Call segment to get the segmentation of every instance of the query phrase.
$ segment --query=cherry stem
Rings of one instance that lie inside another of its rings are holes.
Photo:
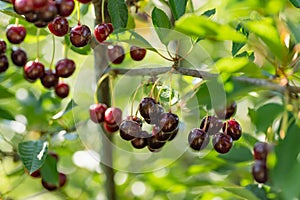
[[[80,4],[77,0],[76,3],[77,15],[77,19],[79,25],[80,23]]]
[[[53,45],[52,56],[50,64],[50,69],[52,69],[53,61],[54,63],[55,51],[56,51],[55,46],[55,38],[53,34],[52,36],[52,41]]]
[[[64,41],[63,48],[63,52],[64,58],[67,58],[68,56],[68,47],[66,43]]]
[[[36,32],[37,40],[37,61],[39,58],[39,38],[40,32],[40,28],[37,28],[37,34]]]
[[[131,102],[130,116],[132,116],[133,113],[134,101],[136,97],[137,93],[139,90],[143,85],[141,82],[136,89],[132,97]],[[137,109],[135,116],[136,116],[138,111]]]
[[[105,4],[105,0],[102,0],[101,3],[101,16],[102,24],[105,23],[105,15],[104,11],[105,7],[104,9],[105,5],[104,2]]]
[[[150,93],[150,97],[154,97],[155,95],[154,96],[154,91],[158,83],[161,79],[161,77],[159,77],[154,83],[151,89]],[[157,100],[156,98],[155,100]]]
[[[223,133],[227,135],[228,121],[226,121],[225,124],[225,129]]]
[[[96,90],[94,94],[94,101],[97,105],[99,103],[98,98],[98,94],[101,83],[110,75],[107,73],[103,75],[98,81],[96,86]]]
[[[115,105],[115,98],[114,94],[113,81],[112,76],[110,76],[109,79],[109,84],[111,96],[111,101],[112,107],[115,107],[116,103]]]
[[[19,25],[19,18],[16,18],[15,21],[15,25]]]
[[[208,114],[206,114],[204,125],[205,126],[201,129],[204,131],[206,130],[206,128],[208,120]]]

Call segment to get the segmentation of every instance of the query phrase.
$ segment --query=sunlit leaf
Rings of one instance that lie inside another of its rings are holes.
[[[224,189],[242,198],[249,200],[259,200],[252,192],[243,187],[224,187]]]
[[[0,85],[0,99],[2,99],[14,97],[14,94],[9,90],[7,89],[9,88],[5,88],[5,87]]]
[[[52,184],[58,186],[59,181],[59,177],[57,169],[57,161],[54,157],[47,155],[47,156],[43,165],[41,168],[41,173],[43,180],[50,184]]]
[[[300,0],[290,0],[290,1],[295,7],[300,8]]]
[[[173,15],[175,19],[176,20],[177,20],[185,13],[186,5],[188,0],[169,0],[169,4]]]
[[[215,14],[216,13],[216,9],[214,9],[216,8],[205,11],[202,15],[208,17],[209,17]]]
[[[52,119],[58,119],[62,117],[62,116],[66,114],[70,111],[75,107],[77,106],[76,102],[72,99],[63,110],[62,110],[53,116]]]

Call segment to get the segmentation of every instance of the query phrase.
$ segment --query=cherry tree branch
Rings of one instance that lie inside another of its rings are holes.
[[[110,70],[110,72],[116,75],[140,76],[155,76],[169,72],[171,72],[175,74],[179,74],[187,76],[195,77],[200,78],[207,80],[218,77],[218,74],[214,74],[207,72],[195,69],[183,68],[165,67],[161,67],[159,68],[140,68],[134,69],[118,68],[114,68]],[[293,93],[300,93],[300,87],[292,86],[282,86],[269,80],[253,78],[246,77],[240,76],[233,76],[232,79],[237,81],[240,82],[252,84],[258,86],[262,86],[269,89],[274,90],[281,92],[287,91]]]

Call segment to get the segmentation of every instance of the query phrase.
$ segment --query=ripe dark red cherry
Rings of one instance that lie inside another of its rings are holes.
[[[166,141],[170,139],[168,138],[170,138],[172,134],[170,133],[163,132],[160,127],[159,127],[155,125],[154,127],[153,125],[152,131],[152,135],[155,135],[157,139],[157,140],[162,141]]]
[[[195,128],[191,130],[188,136],[188,141],[191,148],[195,150],[199,151],[205,148],[208,144],[210,139],[208,134],[203,130],[199,128]]]
[[[154,150],[161,149],[166,143],[167,142],[161,141],[157,138],[157,135],[154,135],[148,138],[147,139],[148,146],[149,148]]]
[[[131,143],[134,148],[141,149],[147,146],[148,142],[147,144],[147,138],[151,136],[150,135],[147,131],[141,131],[136,138],[134,138],[131,142]]]
[[[269,146],[268,143],[264,142],[258,142],[256,143],[255,144],[253,149],[254,153],[254,159],[264,161],[266,161],[269,150]]]
[[[226,121],[228,122],[224,122],[223,127],[222,129],[224,133],[226,133],[231,136],[233,140],[237,140],[241,137],[242,133],[242,129],[239,123],[233,119],[231,120]]]
[[[62,83],[58,83],[55,87],[55,93],[58,97],[63,98],[67,97],[69,93],[69,85],[65,83],[61,82]]]
[[[161,118],[161,116],[164,112],[164,110],[162,106],[156,103],[156,102],[153,98],[149,97],[144,97],[146,98],[143,98],[139,105],[139,111],[141,115],[145,120],[148,124],[159,124],[159,122]]]
[[[59,178],[59,186],[54,185],[47,182],[43,179],[42,178],[42,183],[43,187],[49,191],[53,191],[59,188],[59,187],[63,187],[66,183],[67,179],[67,177],[64,173],[60,173],[58,174]]]
[[[32,0],[33,6],[35,10],[43,7],[48,3],[48,0]]]
[[[76,65],[74,61],[70,59],[66,58],[62,59],[57,62],[55,67],[57,76],[61,77],[66,78],[72,75],[74,72],[76,68]]]
[[[204,130],[207,134],[212,135],[218,133],[220,129],[221,129],[223,125],[222,121],[217,118],[213,116],[207,116],[203,118],[200,125],[200,128]]]
[[[39,28],[43,28],[47,26],[48,24],[49,23],[41,20],[37,20],[39,21],[34,22],[34,25]]]
[[[159,124],[160,127],[163,132],[168,133],[173,131],[177,128],[179,123],[179,119],[177,115],[173,113],[169,112],[167,113],[163,113],[161,116],[161,118]]]
[[[37,178],[41,177],[41,174],[39,169],[30,174],[31,177]]]
[[[89,108],[90,118],[93,122],[98,123],[104,122],[104,114],[107,108],[107,105],[105,104],[99,103],[97,104],[92,104]]]
[[[26,63],[24,67],[24,72],[26,75],[26,77],[32,80],[35,80],[42,77],[44,74],[44,65],[38,61],[30,61]]]
[[[121,64],[123,61],[125,57],[125,52],[123,47],[119,45],[109,45],[107,50],[108,56],[110,60],[113,64]]]
[[[126,119],[128,120],[132,120],[138,123],[141,128],[143,124],[142,125],[142,120],[136,116],[127,116]]]
[[[67,19],[64,17],[59,16],[55,18],[48,24],[48,27],[51,33],[53,33],[55,35],[60,37],[66,35],[68,33],[69,29],[69,25]]]
[[[23,67],[27,62],[27,55],[25,51],[23,49],[19,48],[13,48],[11,53],[11,57],[12,61],[15,65],[19,67]]]
[[[0,73],[4,72],[8,69],[9,65],[8,59],[6,55],[5,54],[1,54],[3,55],[0,55]]]
[[[15,0],[13,4],[14,6],[14,10],[17,12],[15,13],[21,14],[19,15],[25,14],[29,12],[33,11],[33,3],[32,1],[24,0]]]
[[[7,46],[5,41],[4,40],[0,40],[0,54],[2,54],[6,52],[6,50]]]
[[[68,17],[73,12],[75,4],[74,0],[55,0],[55,4],[58,12],[58,16],[59,15],[63,17]]]
[[[177,135],[179,130],[179,127],[176,128],[176,129],[169,133],[171,134],[171,135],[169,139],[168,140],[168,141],[172,141]]]
[[[212,143],[214,147],[214,149],[218,152],[223,154],[229,152],[230,148],[231,149],[233,141],[231,137],[231,136],[228,135],[223,133],[218,133],[213,136]]]
[[[132,120],[128,120],[127,119],[123,120],[119,127],[120,129],[120,136],[125,140],[131,140],[137,137],[139,134],[141,130],[140,124],[137,122]]]
[[[56,17],[57,13],[57,9],[54,2],[52,1],[48,1],[46,6],[45,6],[39,10],[38,11],[38,16],[39,20],[40,20],[47,23],[51,21]]]
[[[70,40],[72,44],[76,47],[81,47],[86,46],[89,42],[91,38],[91,32],[88,26],[79,24],[79,25],[74,26],[70,31]]]
[[[111,125],[117,124],[118,126],[121,123],[122,119],[122,110],[119,108],[115,107],[111,107],[107,109],[104,114],[104,118],[105,122]]]
[[[6,36],[10,43],[15,44],[19,44],[24,41],[26,34],[26,30],[24,26],[22,25],[9,25],[6,30]]]
[[[267,167],[265,162],[260,160],[256,160],[253,166],[252,167],[252,174],[255,180],[259,183],[263,183],[267,182],[268,178],[268,172]]]
[[[106,40],[106,39],[110,33],[109,27],[105,24],[99,24],[95,26],[94,30],[94,34],[98,42],[102,43],[102,42]]]
[[[227,109],[222,108],[224,109],[217,109],[216,111],[216,115],[221,119],[229,119],[231,117],[235,115],[237,109],[237,105],[236,102],[233,102],[229,104],[226,108]]]
[[[33,11],[28,13],[27,13],[24,15],[26,20],[27,21],[33,23],[38,21],[39,20],[38,17],[39,17],[37,12]]]
[[[132,59],[136,61],[140,61],[145,57],[146,53],[146,49],[135,46],[131,46],[130,49],[130,55]]]
[[[59,80],[59,77],[50,69],[49,69],[45,71],[43,76],[40,79],[42,84],[45,88],[49,88],[54,87],[58,84]]]

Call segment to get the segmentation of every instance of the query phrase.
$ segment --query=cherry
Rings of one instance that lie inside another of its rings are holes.
[[[7,46],[5,41],[1,39],[0,40],[0,54],[2,54],[6,52],[6,50]]]
[[[67,180],[67,176],[63,173],[59,173],[59,187],[62,187],[66,184]]]
[[[166,133],[162,131],[160,127],[156,126],[155,125],[152,129],[152,135],[155,135],[157,139],[157,140],[162,141],[166,141],[170,139],[168,138],[170,138],[172,134],[170,133]]]
[[[24,41],[26,34],[26,30],[24,26],[22,25],[9,25],[6,30],[6,36],[10,43],[15,44],[19,44]]]
[[[48,24],[48,27],[51,33],[53,33],[55,35],[60,37],[66,35],[68,33],[69,29],[69,25],[67,19],[64,17],[59,16],[55,18]]]
[[[48,0],[32,0],[34,10],[35,9],[36,10],[45,6],[48,2]]]
[[[118,124],[110,124],[105,121],[104,120],[103,126],[106,131],[106,132],[111,133],[113,133],[117,131],[118,129],[119,131],[119,127]]]
[[[55,93],[58,97],[63,98],[67,97],[69,93],[69,85],[65,83],[61,82],[62,83],[58,83],[55,87]]]
[[[37,60],[35,61],[30,61],[25,64],[24,68],[24,72],[29,79],[34,80],[35,80],[42,77],[44,74],[44,65],[38,61]]]
[[[8,69],[9,65],[7,56],[5,54],[1,54],[3,55],[0,55],[0,73],[4,72]]]
[[[255,180],[259,183],[263,183],[267,182],[268,178],[268,172],[267,167],[265,162],[260,160],[256,160],[253,166],[252,167],[252,174]]]
[[[56,63],[55,67],[57,76],[61,77],[66,78],[70,76],[74,73],[76,66],[75,62],[73,60],[66,58],[60,60]]]
[[[152,135],[152,136],[147,138],[148,147],[151,149],[155,150],[160,149],[167,143],[163,141],[160,141],[157,137],[157,135]]]
[[[168,133],[173,131],[177,128],[179,123],[179,119],[177,115],[173,113],[169,112],[167,113],[163,113],[161,116],[161,118],[159,124],[163,132]]]
[[[59,15],[63,17],[67,17],[70,16],[74,9],[75,4],[74,0],[55,0],[55,4]]]
[[[241,137],[242,133],[242,129],[239,123],[233,119],[231,120],[226,121],[228,122],[224,122],[222,130],[223,130],[223,132],[231,136],[233,140],[237,140]]]
[[[59,187],[55,186],[57,185],[51,184],[47,182],[43,179],[42,179],[41,183],[42,181],[42,186],[49,191],[53,191],[57,189]]]
[[[218,133],[220,129],[221,129],[223,125],[222,121],[217,118],[213,116],[207,116],[203,118],[200,125],[200,128],[204,130],[207,134],[212,135]]]
[[[30,0],[15,0],[13,4],[15,12],[21,15],[24,14],[28,13],[32,11],[33,11],[33,2]]]
[[[104,114],[107,108],[107,105],[105,104],[99,103],[97,104],[92,104],[89,108],[90,118],[93,122],[98,123],[104,122]]]
[[[59,178],[59,187],[55,185],[53,184],[51,184],[47,182],[43,179],[42,178],[42,183],[43,187],[49,191],[53,191],[59,188],[60,187],[62,187],[66,184],[67,178],[67,177],[64,173],[60,173],[58,174]]]
[[[32,12],[26,13],[25,16],[25,20],[32,23],[36,22],[40,19],[38,19],[39,17],[37,12],[33,11]]]
[[[228,135],[223,133],[218,133],[213,136],[212,143],[214,147],[214,149],[218,152],[223,154],[229,152],[230,148],[231,149],[233,141],[231,137],[231,136]]]
[[[139,111],[141,115],[145,120],[148,124],[158,124],[164,111],[163,110],[162,106],[161,106],[158,104],[156,102],[153,98],[149,97],[144,97],[146,98],[143,98],[139,105]]]
[[[123,61],[125,57],[125,52],[123,47],[119,45],[109,45],[107,50],[108,56],[110,60],[113,64],[121,64]]]
[[[222,108],[224,109],[220,109],[216,110],[216,114],[219,118],[224,119],[228,119],[233,116],[235,115],[237,109],[237,105],[236,102],[233,102],[229,104],[226,108],[227,109]]]
[[[138,136],[141,130],[140,124],[137,122],[133,120],[130,120],[126,119],[122,121],[119,128],[120,128],[120,136],[125,140],[131,140]]]
[[[156,153],[161,151],[162,149],[162,147],[157,149],[152,148],[149,146],[147,146],[148,150],[151,152]],[[164,142],[164,144],[165,144],[165,143]]]
[[[138,123],[141,128],[143,124],[142,125],[142,120],[136,116],[127,116],[126,119],[128,120],[132,120]]]
[[[169,133],[171,134],[171,135],[169,139],[168,140],[168,141],[172,141],[177,135],[179,130],[179,127],[176,128],[176,129]]]
[[[104,118],[105,122],[111,125],[118,124],[120,124],[122,120],[122,110],[119,108],[115,107],[111,107],[107,109],[104,114]]]
[[[58,163],[59,159],[59,155],[57,153],[50,151],[49,153],[48,151],[48,156],[50,156],[54,158]]]
[[[39,28],[43,28],[47,26],[49,24],[46,22],[41,20],[37,20],[39,21],[34,22],[34,25]]]
[[[24,167],[24,171],[32,177],[34,178],[38,178],[41,177],[40,169],[38,169],[30,174],[29,173],[27,169],[25,168]]]
[[[54,87],[58,84],[59,80],[58,76],[50,69],[49,69],[45,71],[44,74],[40,79],[42,84],[45,88],[49,88]]]
[[[88,26],[79,24],[79,25],[74,26],[70,31],[70,40],[72,44],[76,47],[82,47],[88,44],[91,38],[91,32]]]
[[[109,35],[109,34],[113,32],[113,28],[111,23],[105,24],[107,23],[102,23],[104,24],[99,24],[95,26],[94,30],[94,34],[98,42],[100,42],[100,43],[106,40],[106,39]]]
[[[256,142],[253,149],[254,151],[254,158],[257,160],[266,161],[268,152],[269,152],[269,147],[268,143],[264,142]]]
[[[79,2],[85,4],[89,3],[93,0],[76,0]]]
[[[150,137],[150,134],[146,131],[141,131],[136,138],[134,138],[131,142],[131,143],[134,148],[141,149],[147,146],[148,145],[147,140],[148,137]]]
[[[38,11],[38,16],[39,20],[40,20],[47,23],[51,21],[56,17],[57,13],[57,9],[54,2],[52,1],[48,1],[47,5],[42,8]]]
[[[146,53],[146,49],[135,46],[131,46],[130,49],[130,55],[132,59],[136,61],[140,61],[145,57]]]
[[[25,65],[27,61],[27,55],[25,51],[23,49],[19,48],[13,48],[11,53],[11,57],[12,61],[16,66],[21,67]]]
[[[198,151],[204,149],[208,144],[210,139],[208,134],[203,130],[199,128],[195,128],[191,130],[188,136],[188,141],[191,148]]]

